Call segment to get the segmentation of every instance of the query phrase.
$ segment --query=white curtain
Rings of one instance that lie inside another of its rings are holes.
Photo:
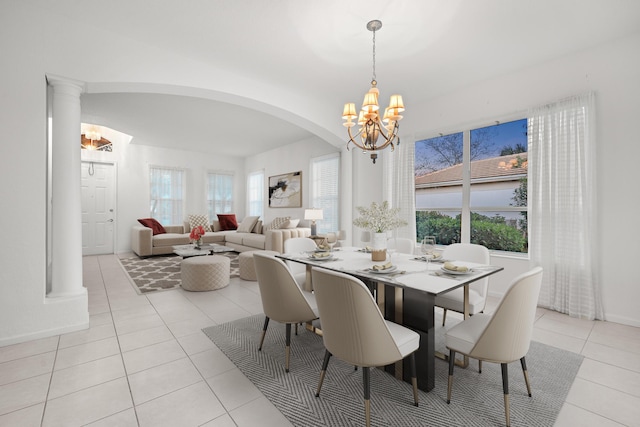
[[[532,263],[544,267],[543,281],[539,305],[576,317],[591,319],[603,319],[599,271],[596,185],[595,94],[589,93],[536,108],[531,111],[528,123],[529,155],[529,177],[528,190],[530,242],[529,251]]]
[[[388,200],[393,208],[400,208],[400,216],[407,221],[408,226],[399,228],[393,232],[394,237],[398,237],[409,238],[416,242],[415,202],[414,155],[414,146],[413,139],[405,138],[405,141],[398,145],[392,153],[388,148],[384,155],[383,192],[384,200]]]

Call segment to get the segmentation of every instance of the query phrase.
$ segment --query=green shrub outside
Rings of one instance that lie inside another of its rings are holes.
[[[489,217],[472,212],[471,219],[471,242],[485,246],[489,249],[513,252],[527,252],[527,240],[521,231],[507,224],[504,217],[499,216]],[[452,217],[431,211],[417,211],[416,220],[418,243],[426,236],[435,236],[437,244],[446,245],[460,242],[461,216]]]

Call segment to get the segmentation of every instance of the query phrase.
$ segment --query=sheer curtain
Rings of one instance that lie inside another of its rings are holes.
[[[528,200],[530,211],[530,255],[532,263],[544,267],[542,288],[539,301],[540,305],[576,317],[591,319],[603,319],[598,258],[597,254],[598,240],[596,186],[595,94],[589,93],[533,109],[530,113],[528,130],[529,146],[529,177]]]
[[[400,216],[407,221],[408,226],[400,228],[394,231],[394,237],[409,238],[416,242],[415,201],[414,143],[410,142],[404,142],[396,147],[392,153],[388,148],[384,154],[384,162],[383,183],[384,189],[383,200],[387,200],[395,208],[400,208]],[[407,140],[413,141],[413,139],[405,138]]]

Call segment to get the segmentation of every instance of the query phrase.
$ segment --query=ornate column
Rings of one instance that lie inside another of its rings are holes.
[[[81,114],[80,95],[83,91],[83,83],[68,79],[47,76],[48,83],[53,86],[52,129],[52,167],[51,176],[52,182],[51,217],[51,290],[47,298],[78,296],[86,293],[82,280],[82,254],[80,150]]]

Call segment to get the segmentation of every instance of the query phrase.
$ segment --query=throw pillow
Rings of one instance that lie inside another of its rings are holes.
[[[250,233],[251,231],[254,227],[259,218],[259,216],[247,216],[249,217],[245,217],[237,228],[237,231],[240,232]]]
[[[201,226],[207,230],[211,229],[210,228],[208,219],[206,215],[193,215],[188,215],[188,217],[191,231],[194,227]]]
[[[276,217],[271,223],[269,227],[269,229],[273,230],[282,228],[282,226],[290,220],[290,217]]]
[[[219,220],[213,220],[212,224],[211,225],[211,231],[216,232],[221,231],[222,229]]]
[[[152,218],[144,218],[142,219],[138,219],[138,222],[144,226],[152,229],[152,234],[155,235],[160,234],[164,234],[167,232],[164,228],[156,219]]]
[[[263,223],[260,219],[259,221],[257,221],[253,229],[252,228],[252,233],[261,234],[263,233]]]
[[[281,228],[286,229],[292,229],[297,228],[297,227],[299,223],[300,219],[290,219],[289,221],[284,224],[283,225]]]
[[[236,230],[238,226],[236,216],[235,214],[218,214],[218,219],[220,223],[221,229],[222,230]]]

